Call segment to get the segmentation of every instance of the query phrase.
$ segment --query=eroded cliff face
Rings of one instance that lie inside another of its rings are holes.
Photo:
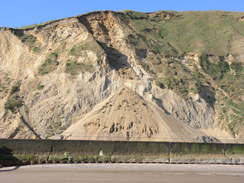
[[[240,14],[224,12],[189,13],[165,12],[160,12],[148,14],[133,12],[117,12],[106,11],[90,13],[85,15],[59,20],[28,28],[22,29],[1,28],[0,33],[0,138],[43,138],[127,140],[207,141],[242,141],[244,129],[243,118],[243,59],[244,43],[242,34],[244,26],[243,22],[239,20]],[[217,37],[214,43],[208,46],[211,35],[202,38],[201,31],[212,25],[212,21],[207,18],[212,14],[217,19],[215,23],[222,23],[228,19],[224,29],[228,29],[231,39]],[[194,22],[191,28],[187,26],[180,30],[186,20]],[[199,37],[193,33],[190,41],[187,31],[193,29]],[[221,45],[215,45],[219,38]],[[234,26],[233,31],[227,28]],[[180,32],[183,36],[177,38]],[[236,20],[235,25],[231,20]]]

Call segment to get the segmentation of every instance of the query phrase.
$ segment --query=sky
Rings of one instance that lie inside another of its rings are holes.
[[[240,11],[244,12],[244,0],[0,0],[0,27],[18,27],[32,24],[36,24],[52,20],[74,16],[98,10],[133,10],[147,12],[162,10],[188,11],[193,10],[197,11],[210,10]]]

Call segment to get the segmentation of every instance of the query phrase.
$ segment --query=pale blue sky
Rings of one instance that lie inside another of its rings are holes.
[[[17,27],[26,25],[39,23],[51,20],[73,16],[97,10],[123,10],[127,9],[148,12],[160,10],[175,10],[179,11],[198,10],[214,10],[237,11],[244,11],[244,0],[1,0],[0,7],[0,26],[11,27]]]

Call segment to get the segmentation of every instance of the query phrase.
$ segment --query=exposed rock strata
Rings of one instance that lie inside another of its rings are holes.
[[[229,130],[230,117],[235,109],[224,112],[225,100],[243,100],[243,93],[238,96],[221,88],[214,77],[224,77],[220,75],[212,76],[204,68],[202,64],[203,54],[194,50],[182,53],[170,44],[170,39],[167,43],[154,40],[146,40],[137,29],[130,14],[106,11],[92,13],[76,17],[69,18],[26,29],[19,29],[1,28],[0,33],[0,138],[56,138],[75,139],[140,140],[195,141],[199,137],[208,137],[207,141],[214,139],[225,141],[239,140],[244,131],[243,125],[239,122]],[[235,39],[230,44],[234,55],[221,56],[207,55],[208,63],[228,62],[230,66],[238,60],[242,62],[243,53],[239,50],[244,46],[243,38]],[[150,19],[150,21],[173,21],[181,17],[173,13],[161,12],[148,14],[139,19]],[[168,49],[169,54],[155,51],[154,44],[159,44],[155,47]],[[159,30],[148,28],[143,30],[148,32],[148,38]],[[179,76],[174,80],[170,79]],[[237,72],[233,70],[228,72]]]

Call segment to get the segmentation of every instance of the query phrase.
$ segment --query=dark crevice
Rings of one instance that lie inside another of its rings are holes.
[[[11,139],[12,139],[18,134],[19,130],[19,126],[16,128],[15,128],[14,132],[11,133],[8,138]]]
[[[86,27],[89,32],[93,35],[94,33],[91,27],[89,22],[86,17],[87,16],[80,16],[82,17],[78,17],[78,19],[80,22],[81,23]]]
[[[120,52],[120,51],[112,47],[107,46],[105,43],[99,42],[98,43],[104,50],[107,56],[110,67],[113,69],[120,70],[118,69],[130,67],[130,64],[128,62],[128,57]]]
[[[168,115],[172,114],[171,113],[167,111],[164,107],[162,103],[162,100],[158,98],[154,97],[153,98],[153,99],[158,106],[162,109],[163,109],[164,112]]]
[[[34,129],[29,125],[27,121],[26,122],[23,116],[21,116],[21,121],[33,134],[39,139],[41,139],[40,135],[36,133]]]
[[[41,139],[40,135],[34,130],[28,122],[28,110],[25,106],[25,110],[24,108],[21,109],[19,113],[21,114],[20,121],[21,119],[22,124],[24,124],[35,136],[39,139]]]
[[[202,98],[212,107],[214,107],[216,100],[214,88],[213,88],[209,86],[201,85],[203,86],[200,86],[199,90],[199,94],[201,97]]]

